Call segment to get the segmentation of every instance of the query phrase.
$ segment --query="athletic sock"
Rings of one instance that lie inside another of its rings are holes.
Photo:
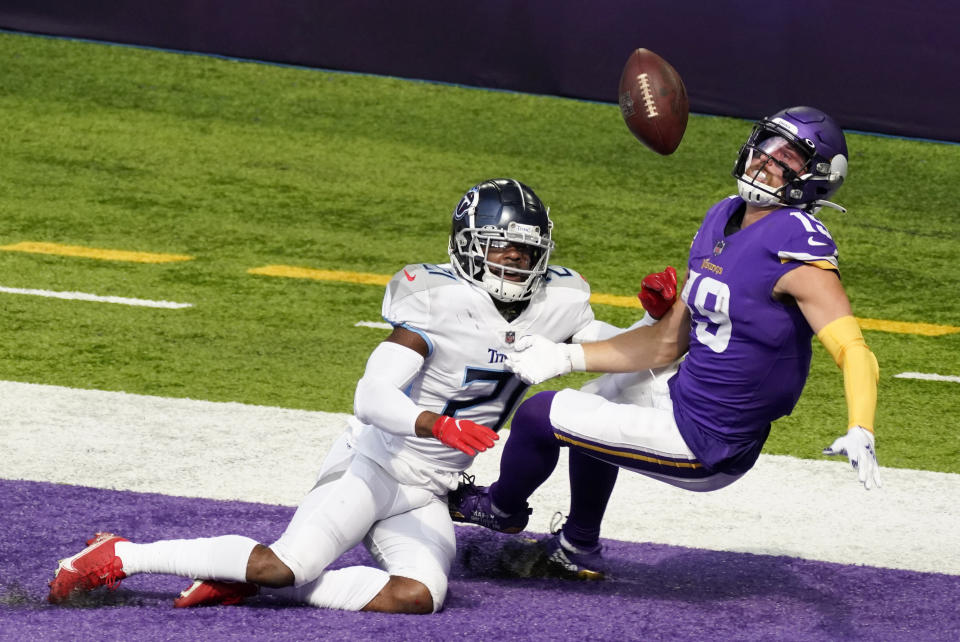
[[[576,547],[588,551],[594,550],[598,546],[602,519],[618,475],[619,467],[584,453],[575,447],[570,447],[569,474],[571,498],[570,512],[563,526],[563,535],[567,542]]]
[[[570,542],[568,538],[565,535],[563,531],[560,532],[560,543],[563,548],[569,552],[581,554],[586,554],[595,552],[600,546],[599,542],[593,545],[588,547],[576,545]]]
[[[556,466],[559,457],[560,443],[555,436],[549,418],[550,407],[556,391],[546,391],[537,394],[523,402],[517,410],[511,424],[511,433],[505,445],[501,458],[499,479],[490,488],[491,499],[497,508],[510,515],[527,509],[527,499],[549,476]]]
[[[123,564],[123,571],[128,575],[139,573],[156,573],[225,581],[246,581],[246,568],[251,553],[257,541],[237,534],[209,538],[165,540],[144,544],[128,542],[118,542],[115,546],[115,552]]]

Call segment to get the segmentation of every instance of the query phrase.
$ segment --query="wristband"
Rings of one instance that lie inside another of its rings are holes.
[[[577,371],[581,372],[586,371],[585,352],[582,344],[568,344],[568,357],[570,361],[572,371]]]

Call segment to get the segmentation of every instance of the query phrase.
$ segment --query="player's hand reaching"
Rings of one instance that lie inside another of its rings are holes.
[[[853,468],[859,472],[859,480],[868,491],[872,486],[881,487],[878,464],[875,452],[875,439],[874,434],[859,426],[854,426],[848,430],[847,434],[835,440],[832,445],[823,450],[823,454],[831,456],[838,455],[843,455],[847,456]]]
[[[585,371],[583,348],[577,344],[556,343],[540,335],[525,335],[517,339],[514,346],[514,352],[508,354],[505,364],[528,385],[535,385],[554,377],[566,374],[574,370]]]
[[[438,440],[447,445],[462,451],[466,454],[472,456],[489,448],[493,447],[495,441],[499,439],[499,435],[488,427],[466,419],[457,419],[444,415],[440,415],[432,427],[433,434]]]
[[[655,319],[660,319],[672,306],[676,300],[677,290],[677,274],[675,268],[669,266],[662,272],[650,274],[643,278],[641,285],[641,290],[638,296],[644,309]]]

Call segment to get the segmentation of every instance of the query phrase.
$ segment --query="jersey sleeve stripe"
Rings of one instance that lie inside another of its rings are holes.
[[[424,340],[428,347],[428,356],[432,355],[435,348],[434,344],[428,335],[423,331],[417,328],[415,328],[405,323],[396,324],[384,317],[385,320],[395,327],[401,327],[420,336]]]
[[[834,270],[839,270],[838,263],[836,257],[827,257],[814,255],[805,253],[779,252],[781,263],[785,263],[793,261],[807,263],[823,269]]]

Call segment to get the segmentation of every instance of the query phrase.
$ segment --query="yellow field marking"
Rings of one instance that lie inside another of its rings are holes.
[[[374,285],[386,285],[390,280],[392,276],[376,274],[327,270],[278,265],[271,265],[247,270],[249,274],[294,278],[356,283]]]
[[[591,304],[601,304],[627,308],[643,309],[637,296],[626,296],[598,293],[592,293],[590,299]]]
[[[81,246],[64,245],[44,242],[21,242],[10,245],[0,246],[0,250],[88,258],[103,260],[148,263],[162,263],[192,260],[194,257],[186,255],[167,254],[93,248]]]
[[[960,327],[939,325],[922,323],[891,321],[885,320],[862,318],[856,318],[862,329],[869,330],[877,330],[886,332],[921,335],[928,336],[937,336],[956,333],[960,332]]]
[[[247,273],[271,276],[380,285],[386,285],[392,276],[367,273],[325,270],[277,265],[249,269]],[[862,329],[894,333],[934,336],[956,333],[960,333],[960,327],[920,323],[892,321],[875,319],[857,318]],[[636,296],[626,296],[598,293],[593,293],[590,300],[592,304],[610,305],[617,307],[643,309]]]

